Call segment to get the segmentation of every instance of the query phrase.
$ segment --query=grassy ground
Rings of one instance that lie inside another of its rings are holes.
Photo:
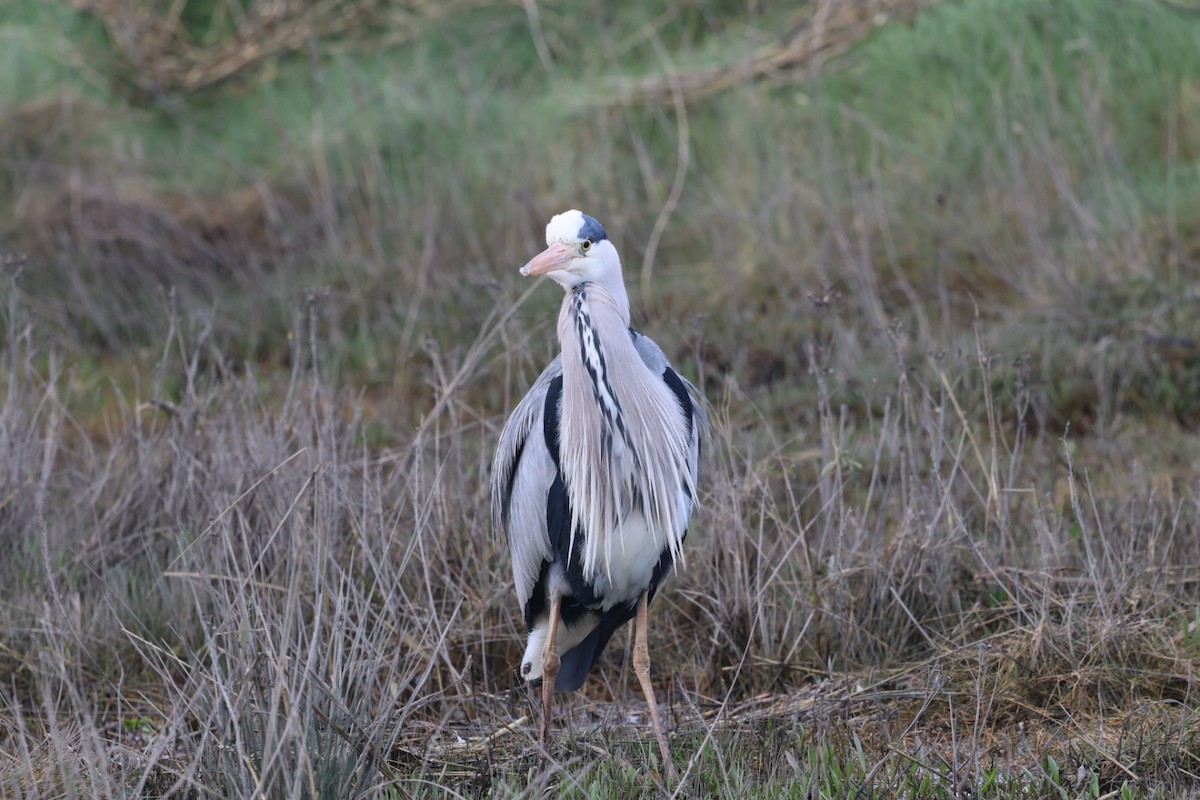
[[[1200,657],[1200,294],[1200,19],[1182,3],[1003,0],[782,4],[679,1],[656,11],[597,2],[394,4],[349,0],[291,8],[253,1],[8,3],[0,4],[0,541],[0,796],[444,796],[995,797],[1176,797],[1200,794],[1196,667]],[[681,781],[668,787],[618,640],[581,694],[562,698],[561,730],[547,753],[536,747],[536,702],[514,672],[524,643],[503,545],[492,541],[485,486],[492,447],[505,416],[553,351],[558,290],[519,279],[550,215],[575,206],[602,219],[623,255],[636,320],[712,401],[713,440],[686,566],[652,609],[651,653]]]

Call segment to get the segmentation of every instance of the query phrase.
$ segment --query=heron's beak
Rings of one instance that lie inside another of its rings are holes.
[[[577,251],[561,243],[555,243],[529,261],[520,271],[523,276],[542,275],[557,270],[566,268],[578,255]]]

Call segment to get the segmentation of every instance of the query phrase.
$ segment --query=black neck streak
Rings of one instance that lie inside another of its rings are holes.
[[[570,294],[570,311],[579,344],[581,360],[588,374],[594,401],[601,417],[601,445],[606,458],[611,456],[614,433],[619,436],[626,447],[636,460],[636,453],[628,436],[624,417],[618,396],[611,383],[604,350],[599,331],[593,321],[587,294],[587,283],[575,287]]]

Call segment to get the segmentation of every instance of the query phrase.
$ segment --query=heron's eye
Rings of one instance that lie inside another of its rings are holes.
[[[592,245],[591,239],[585,239],[581,245],[581,251],[585,253],[589,251]]]

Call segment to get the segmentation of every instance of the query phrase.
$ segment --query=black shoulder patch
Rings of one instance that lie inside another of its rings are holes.
[[[664,368],[663,380],[676,396],[687,420],[689,436],[691,436],[694,422],[692,400],[683,382],[670,366]]]
[[[578,234],[580,239],[586,239],[590,240],[594,243],[607,239],[607,235],[603,226],[594,218],[586,214],[582,214],[583,222]]]
[[[557,470],[560,468],[559,446],[560,442],[560,411],[563,379],[561,375],[552,380],[547,391],[543,413],[543,434],[545,443]]]

